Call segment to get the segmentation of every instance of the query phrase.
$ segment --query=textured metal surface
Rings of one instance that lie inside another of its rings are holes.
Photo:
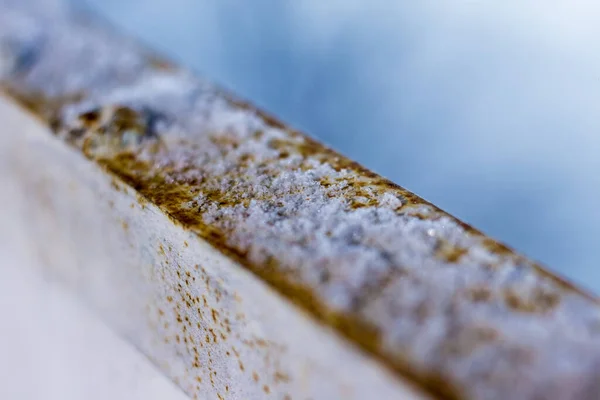
[[[39,11],[28,2],[3,1],[0,17],[0,77],[6,92],[42,119],[62,139],[185,228],[249,270],[302,309],[377,358],[379,362],[404,377],[409,377],[435,394],[451,398],[495,398],[597,399],[600,377],[600,309],[596,299],[400,187],[380,177],[213,86],[91,23],[74,17],[60,7]],[[181,303],[193,309],[196,305],[183,295]]]
[[[100,315],[105,323],[143,353],[192,398],[203,399],[364,399],[375,393],[385,399],[422,399],[426,397],[359,350],[294,307],[245,268],[169,217],[156,206],[53,135],[50,130],[13,102],[0,95],[0,182],[4,190],[0,193],[2,221],[0,255],[4,264],[14,250],[27,256],[15,266],[32,276],[49,278],[77,294],[78,300]],[[102,360],[81,354],[81,379],[74,373],[72,387],[86,380],[87,374],[101,368]],[[43,346],[49,332],[28,332],[30,349]],[[94,335],[87,335],[87,344],[105,356],[111,349]],[[85,321],[74,317],[67,325],[54,327],[58,332]],[[31,295],[12,283],[21,306],[25,301],[20,298]],[[15,318],[3,318],[3,330],[24,328],[10,325]],[[13,398],[26,400],[27,388],[21,388]],[[24,370],[23,375],[31,374],[31,385],[36,381],[35,370]],[[8,303],[6,307],[17,314],[21,307]],[[16,383],[2,384],[3,388],[20,387]],[[2,277],[10,279],[11,273],[3,268]],[[3,358],[2,367],[11,368]],[[20,318],[35,318],[31,313]]]

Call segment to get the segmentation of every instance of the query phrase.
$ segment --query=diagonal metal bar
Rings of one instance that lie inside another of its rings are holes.
[[[300,368],[289,364],[285,372],[271,371],[274,383],[259,385],[258,372],[246,371],[242,359],[235,375],[227,362],[198,374],[212,350],[238,354],[241,349],[223,350],[228,339],[278,359],[278,350],[260,350],[267,341],[242,337],[248,326],[260,324],[272,302],[290,301],[296,308],[277,308],[278,315],[302,314],[285,321],[305,326],[304,312],[335,335],[313,329],[303,337],[319,337],[331,344],[340,336],[377,360],[377,365],[359,355],[343,356],[352,372],[377,371],[365,384],[351,383],[361,399],[367,393],[402,393],[391,381],[412,381],[436,396],[449,398],[595,399],[600,391],[600,312],[597,299],[395,184],[371,172],[223,90],[166,61],[90,19],[74,13],[60,2],[22,1],[1,0],[0,5],[0,79],[5,93],[38,117],[60,140],[87,157],[86,163],[111,177],[115,191],[137,196],[142,211],[127,227],[138,240],[149,240],[164,260],[148,269],[138,264],[136,273],[154,284],[136,287],[132,277],[108,267],[104,281],[125,285],[117,292],[150,291],[153,303],[131,306],[128,312],[133,321],[141,318],[136,313],[143,307],[172,320],[151,327],[165,344],[143,343],[140,326],[129,323],[99,294],[84,294],[92,303],[120,321],[114,324],[158,363],[174,357],[178,368],[165,370],[191,394],[256,398],[260,395],[292,396],[297,391],[313,398],[330,398],[341,395],[312,373],[310,388],[300,389]],[[256,286],[255,318],[231,327],[235,314],[221,320],[223,314],[233,312],[237,294],[229,289],[239,277],[229,277],[239,267],[279,294],[275,297]],[[322,345],[286,339],[293,352],[322,353],[321,365],[326,359],[350,352],[345,347],[327,352]],[[95,292],[100,285],[82,271],[61,271],[62,275]],[[148,223],[145,208],[170,219],[180,235]],[[291,333],[271,320],[273,342]],[[216,250],[219,255],[204,261],[211,267],[197,266],[193,259]],[[212,289],[213,308],[201,294],[203,285]],[[212,382],[209,388],[191,383],[195,379]],[[339,365],[341,381],[347,365]],[[175,234],[178,240],[160,241]],[[196,251],[185,256],[188,246]],[[133,247],[147,251],[142,243]]]

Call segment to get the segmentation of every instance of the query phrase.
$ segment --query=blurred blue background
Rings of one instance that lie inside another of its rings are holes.
[[[600,3],[593,1],[479,1],[301,0],[292,1],[176,0],[77,0],[84,2],[127,32],[137,36],[160,51],[239,94],[444,209],[577,282],[600,293],[600,99]]]

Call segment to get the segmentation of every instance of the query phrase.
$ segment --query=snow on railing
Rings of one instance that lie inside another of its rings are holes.
[[[593,399],[600,393],[600,310],[597,299],[400,187],[371,172],[223,90],[164,60],[91,18],[73,11],[60,2],[0,0],[0,80],[5,99],[13,100],[40,120],[23,132],[3,131],[5,149],[31,211],[23,215],[23,225],[29,227],[31,242],[47,270],[59,277],[117,330],[155,362],[192,397],[245,399],[420,398],[430,395],[446,398],[527,399]],[[1,112],[22,113],[3,99]]]

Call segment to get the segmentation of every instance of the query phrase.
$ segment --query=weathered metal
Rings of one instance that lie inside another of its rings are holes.
[[[1,1],[0,6],[0,78],[4,92],[31,112],[52,132],[38,149],[28,142],[11,162],[20,165],[24,189],[33,191],[40,206],[49,208],[29,216],[31,222],[50,218],[45,229],[54,229],[64,253],[58,258],[55,244],[38,244],[48,264],[84,297],[191,395],[224,398],[365,398],[371,394],[380,398],[422,397],[407,384],[410,380],[434,395],[449,398],[594,399],[600,392],[600,310],[597,299],[400,187],[380,177],[224,91],[167,62],[94,21],[74,14],[60,2],[42,8],[42,1]],[[71,191],[66,176],[85,189]],[[121,219],[118,234],[108,216]],[[85,258],[65,262],[69,255]],[[87,230],[88,237],[75,236]]]

